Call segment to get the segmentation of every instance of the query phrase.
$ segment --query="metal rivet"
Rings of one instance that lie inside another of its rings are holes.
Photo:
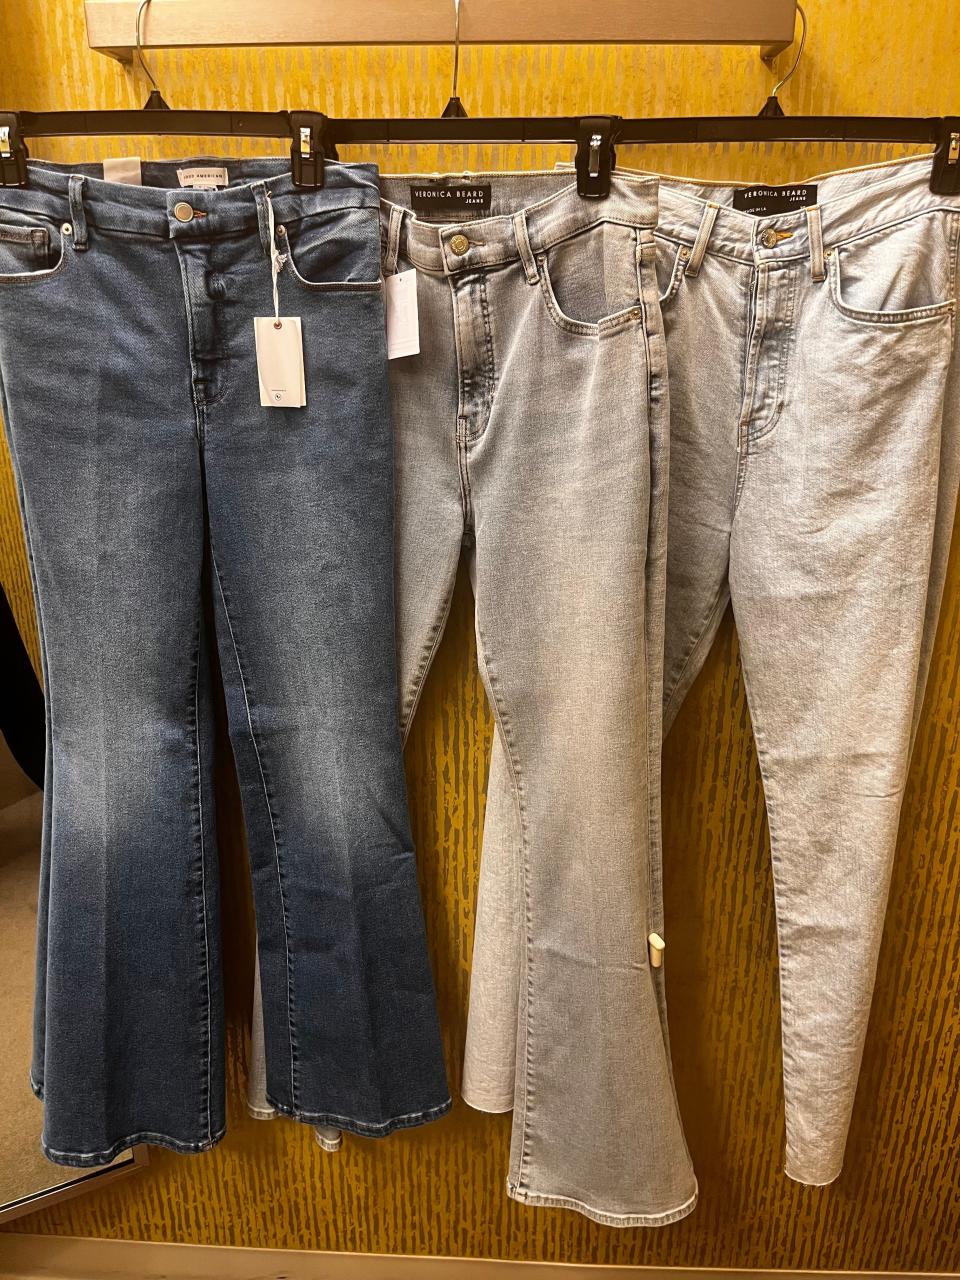
[[[281,320],[275,320],[273,327],[276,329],[280,329],[283,327]]]
[[[286,236],[286,230],[285,225],[281,224],[276,227],[276,231],[279,236]]]
[[[463,255],[467,253],[470,247],[468,239],[465,235],[459,233],[452,236],[450,240],[450,247],[453,252],[458,255]]]
[[[778,239],[777,232],[771,228],[767,228],[762,233],[760,237],[760,241],[763,246],[767,248],[774,248],[778,243]]]
[[[683,260],[689,258],[690,254],[690,250],[683,246],[680,250],[680,256]]]
[[[643,309],[638,307],[631,310],[631,314],[632,318],[637,319],[641,319],[643,316]]]
[[[180,201],[173,206],[173,212],[176,219],[185,223],[191,221],[194,216],[194,209],[188,202]]]
[[[64,222],[61,226],[61,230],[62,234],[67,235],[73,235],[73,229],[72,224],[68,222]]]

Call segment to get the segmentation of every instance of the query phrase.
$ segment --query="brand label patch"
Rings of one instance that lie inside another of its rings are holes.
[[[180,186],[184,188],[203,189],[213,189],[228,185],[228,174],[225,166],[193,166],[177,169],[178,181]]]
[[[491,202],[491,185],[438,182],[411,183],[410,194],[411,207],[418,216],[439,217],[455,220],[463,216],[489,213]]]
[[[817,184],[801,184],[785,186],[758,186],[736,189],[733,196],[733,208],[759,216],[796,211],[817,204]]]

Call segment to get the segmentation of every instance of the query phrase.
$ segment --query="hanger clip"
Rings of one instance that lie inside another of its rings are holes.
[[[611,175],[615,166],[616,158],[614,145],[621,116],[593,116],[580,118],[576,134],[577,146],[575,161],[578,195],[590,199],[601,199],[609,196]]]
[[[960,195],[960,117],[944,117],[940,125],[937,147],[934,156],[930,182],[930,188],[932,192],[943,195]]]
[[[290,112],[292,177],[295,186],[304,189],[318,189],[324,186],[324,159],[338,159],[336,147],[331,134],[329,119],[322,112]]]
[[[28,153],[26,146],[22,139],[17,113],[7,112],[0,112],[0,187],[25,187],[28,181],[26,164]]]

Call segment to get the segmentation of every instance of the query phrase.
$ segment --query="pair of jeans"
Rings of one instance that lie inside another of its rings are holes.
[[[930,664],[952,533],[960,469],[960,366],[955,344],[960,198],[931,193],[929,156],[816,177],[816,203],[806,210],[759,216],[734,208],[734,185],[659,178],[658,267],[669,367],[671,422],[664,684],[665,732],[701,668],[727,604],[732,602],[769,823],[779,944],[787,1175],[806,1184],[826,1184],[840,1173],[866,1031],[907,770]],[[512,1051],[526,1014],[516,974],[524,924],[523,903],[512,889],[523,844],[516,822],[509,763],[495,741],[486,816],[464,1085],[467,1100],[522,1098]],[[613,1020],[603,1034],[629,1054],[633,1044]]]
[[[273,1105],[299,1119],[375,1135],[438,1116],[450,1107],[409,827],[396,708],[393,458],[384,337],[377,178],[374,167],[328,165],[322,191],[298,192],[282,159],[144,163],[142,187],[104,182],[100,165],[29,164],[29,186],[0,192],[0,377],[3,415],[17,478],[40,628],[48,728],[33,1085],[44,1101],[43,1149],[54,1162],[91,1166],[142,1140],[185,1152],[210,1148],[224,1130],[223,1020],[209,657],[215,639],[246,824],[259,939],[268,1090]],[[307,407],[263,408],[260,403],[253,317],[272,315],[271,257],[275,244],[287,258],[280,274],[280,313],[302,319]],[[219,189],[184,189],[182,164],[224,168]],[[212,637],[204,611],[205,579],[212,597]]]
[[[567,173],[470,176],[490,189],[488,211],[435,226],[408,208],[417,178],[383,177],[384,273],[417,269],[421,354],[391,362],[397,490],[396,566],[401,724],[406,734],[446,621],[461,552],[466,549],[475,598],[475,627],[480,671],[496,722],[518,855],[500,889],[522,906],[517,943],[508,960],[516,982],[515,1097],[507,1193],[526,1204],[570,1207],[609,1225],[660,1225],[687,1215],[696,1202],[696,1186],[672,1087],[662,972],[649,963],[648,934],[662,932],[659,778],[669,430],[669,402],[655,263],[656,180],[617,176],[605,201],[584,201]],[[473,1091],[470,1102],[495,1111],[500,1099]]]

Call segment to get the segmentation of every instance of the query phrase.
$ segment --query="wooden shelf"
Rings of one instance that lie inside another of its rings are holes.
[[[715,43],[764,46],[763,56],[773,56],[792,42],[797,0],[602,0],[527,0],[461,0],[461,43]],[[452,44],[454,28],[454,0],[358,0],[350,5],[341,0],[279,0],[271,5],[259,0],[152,0],[141,21],[143,48],[367,44]],[[88,43],[94,49],[128,63],[133,57],[138,0],[85,0]]]

